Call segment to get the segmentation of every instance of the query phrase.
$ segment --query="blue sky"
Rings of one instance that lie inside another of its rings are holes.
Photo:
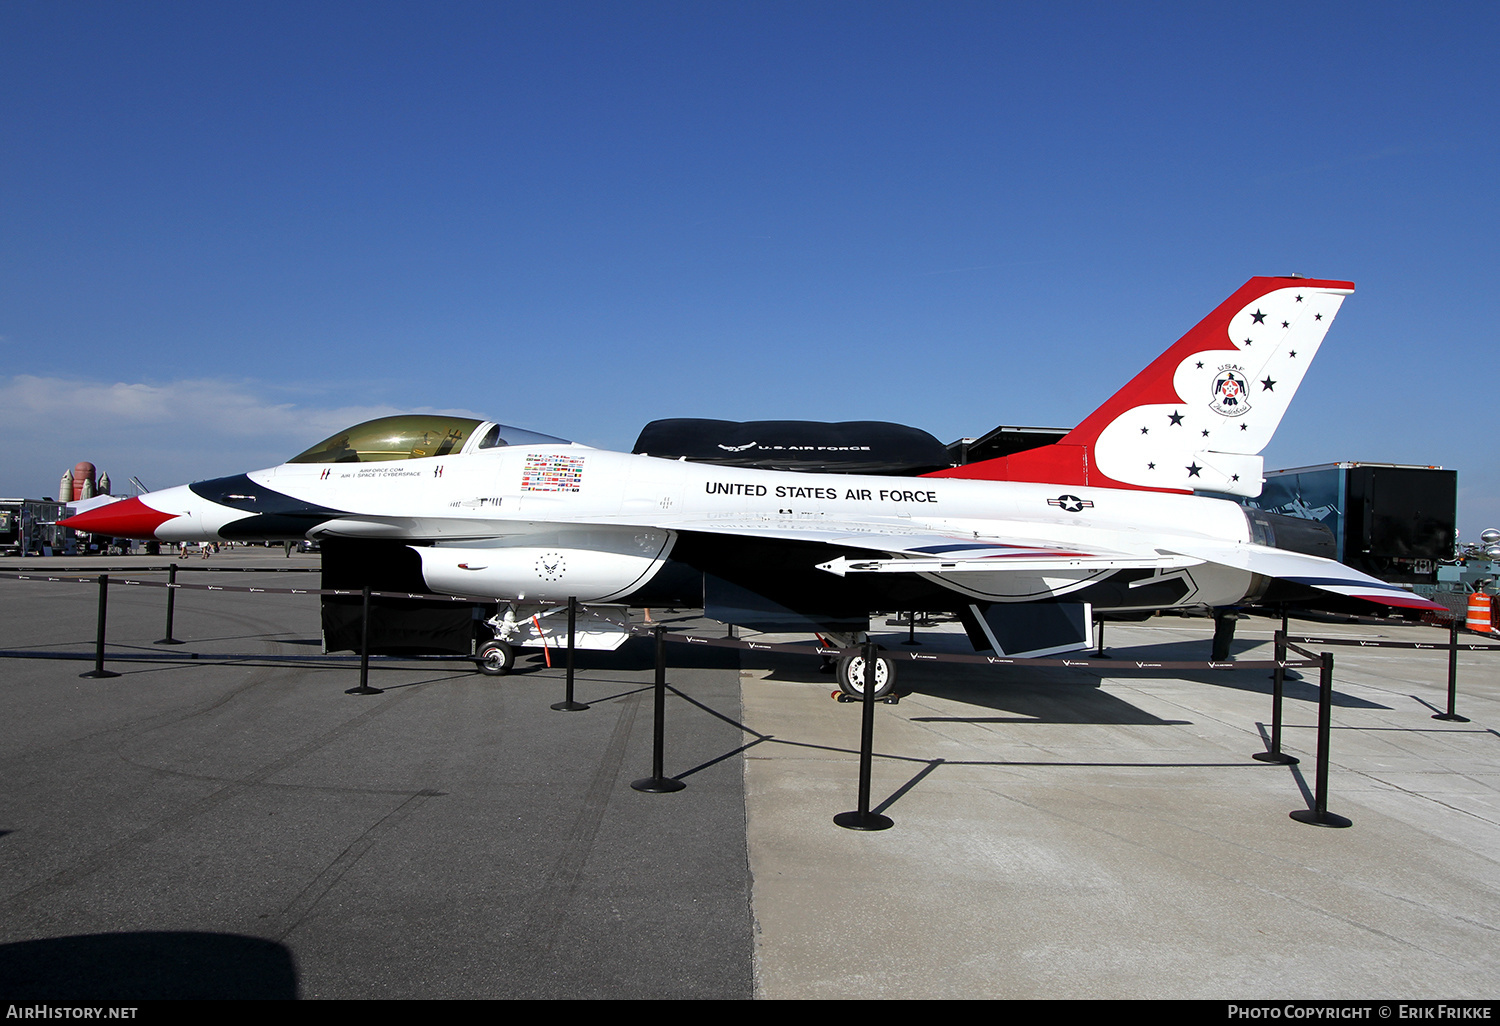
[[[654,417],[884,419],[918,425],[946,441],[1008,423],[1072,426],[1250,276],[1291,272],[1357,282],[1270,449],[1268,468],[1350,459],[1439,464],[1459,470],[1462,535],[1500,524],[1500,460],[1494,440],[1500,7],[1493,5],[1062,3],[37,3],[9,0],[0,14],[0,493],[42,495],[80,458],[155,487],[277,463],[348,422],[400,410],[465,410],[603,447],[626,448]]]

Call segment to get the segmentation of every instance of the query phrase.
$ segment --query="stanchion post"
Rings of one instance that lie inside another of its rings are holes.
[[[1469,719],[1456,713],[1456,688],[1459,622],[1456,616],[1450,622],[1450,636],[1448,648],[1448,700],[1446,712],[1433,715],[1433,719],[1457,722],[1470,722]]]
[[[862,700],[861,746],[860,754],[858,810],[839,813],[833,818],[836,824],[847,829],[865,831],[887,830],[894,822],[885,815],[871,812],[869,807],[873,750],[874,694],[877,684],[876,668],[878,649],[874,641],[867,641],[864,646],[864,686]]]
[[[347,689],[345,693],[365,695],[382,694],[382,690],[371,687],[368,683],[370,606],[371,598],[371,587],[366,583],[362,593],[362,617],[360,655],[360,684],[355,688]]]
[[[1300,674],[1294,670],[1288,670],[1283,667],[1278,667],[1271,675],[1274,680],[1279,673],[1281,681],[1290,680],[1298,680],[1302,679]],[[1286,604],[1282,602],[1279,607],[1281,622],[1281,632],[1284,637],[1289,636],[1289,616]],[[1284,659],[1284,655],[1280,658]]]
[[[1317,733],[1317,753],[1314,804],[1313,810],[1302,809],[1293,811],[1290,816],[1299,822],[1328,827],[1349,827],[1352,820],[1327,811],[1328,783],[1328,771],[1331,735],[1331,709],[1333,666],[1333,655],[1325,651],[1321,656],[1319,714]]]
[[[1272,727],[1270,744],[1267,751],[1253,753],[1252,758],[1265,762],[1288,765],[1294,765],[1300,762],[1297,758],[1284,753],[1281,748],[1283,700],[1283,690],[1287,652],[1287,635],[1284,628],[1274,633],[1274,658],[1277,664],[1272,675],[1273,687]]]
[[[1101,618],[1094,621],[1096,636],[1096,648],[1092,657],[1102,659],[1111,658],[1104,650],[1104,622]]]
[[[567,603],[568,625],[565,673],[565,680],[566,698],[570,702],[574,699],[575,670],[576,624],[577,605],[576,597],[570,596]]]
[[[908,614],[908,639],[902,644],[908,647],[918,647],[922,644],[915,639],[915,611],[911,610]]]
[[[169,577],[167,587],[167,596],[165,636],[153,643],[163,645],[177,645],[185,643],[173,637],[175,599],[177,566],[175,562],[169,565]]]
[[[575,666],[575,641],[577,602],[576,597],[569,597],[568,602],[568,628],[565,679],[565,699],[561,702],[551,704],[550,709],[561,711],[580,711],[588,709],[589,705],[576,702],[574,696]]]
[[[80,678],[92,678],[97,679],[119,677],[120,673],[104,670],[104,654],[106,634],[108,582],[108,575],[99,575],[98,580],[99,589],[97,610],[96,629],[95,666],[93,670],[80,674]]]
[[[665,644],[662,624],[656,624],[653,631],[655,654],[653,752],[653,768],[651,776],[634,780],[631,785],[634,790],[649,793],[673,793],[684,789],[686,785],[682,781],[666,777],[664,773],[664,727],[666,676]]]

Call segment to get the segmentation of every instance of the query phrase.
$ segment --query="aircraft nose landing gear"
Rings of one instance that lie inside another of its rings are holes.
[[[515,660],[515,652],[511,645],[501,640],[493,640],[481,645],[478,654],[477,662],[480,673],[491,676],[499,676],[507,674],[513,667]]]

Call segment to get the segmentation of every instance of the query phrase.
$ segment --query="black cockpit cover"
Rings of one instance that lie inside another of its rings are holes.
[[[634,446],[634,453],[720,465],[809,472],[914,475],[951,466],[946,447],[930,434],[917,428],[887,422],[861,421],[831,423],[787,420],[743,422],[683,418],[652,421],[642,430]]]

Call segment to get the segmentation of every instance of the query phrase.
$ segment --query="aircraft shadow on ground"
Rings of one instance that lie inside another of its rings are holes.
[[[1085,723],[1158,725],[1181,724],[1187,721],[1161,719],[1100,688],[1100,675],[1075,669],[1040,667],[991,667],[957,663],[943,664],[909,662],[898,664],[896,689],[899,695],[921,694],[1007,714],[970,716],[910,717],[915,722],[1058,723]],[[771,667],[765,681],[822,685],[830,691],[837,687],[831,676],[818,673],[815,660],[797,660],[787,657],[764,657],[764,653],[754,653],[760,665]]]
[[[1099,689],[1103,678],[1147,680],[1164,676],[1206,686],[1270,695],[1272,683],[1269,670],[1163,670],[1133,667],[1133,661],[1168,662],[1207,661],[1207,642],[1193,641],[1105,649],[1117,663],[1101,673],[1099,668],[1016,667],[897,662],[897,692],[903,695],[919,693],[1011,714],[1007,716],[976,718],[954,717],[953,721],[1139,724],[1181,724],[1188,721],[1161,719],[1136,707],[1126,699]],[[764,658],[758,653],[761,663],[771,668],[765,680],[835,685],[831,676],[819,674],[814,661],[789,658]],[[1316,704],[1319,694],[1316,670],[1306,669],[1301,680],[1288,677],[1283,686],[1285,700]],[[1341,708],[1384,709],[1389,706],[1339,692],[1336,684],[1332,704]],[[1232,644],[1231,657],[1243,658],[1261,645],[1249,640]],[[1269,658],[1269,653],[1255,652],[1259,658]],[[1090,657],[1093,652],[1080,652],[1079,657]]]
[[[130,932],[69,936],[0,945],[0,991],[9,1001],[113,1003],[154,1000],[297,999],[297,977],[291,951],[281,944],[261,938],[210,932]]]
[[[638,671],[655,669],[654,641],[646,636],[628,639],[619,649],[611,651],[575,650],[574,663],[576,671]],[[669,678],[671,669],[739,669],[738,650],[668,642],[665,655]],[[540,650],[528,648],[518,651],[514,672],[534,672],[547,669],[545,656]],[[552,670],[565,667],[566,653],[564,649],[551,649]]]
[[[1181,725],[1191,721],[1164,718],[1144,710],[1121,697],[1099,688],[1100,677],[1071,670],[965,667],[940,669],[932,664],[914,665],[898,678],[898,690],[930,696],[1007,714],[995,716],[912,716],[914,722],[1045,723],[1129,725]]]
[[[1108,655],[1122,663],[1117,673],[1108,674],[1125,678],[1148,676],[1166,672],[1180,679],[1212,686],[1270,695],[1272,690],[1271,671],[1258,669],[1215,671],[1156,671],[1131,667],[1130,661],[1202,661],[1207,659],[1207,645],[1200,640],[1105,649]],[[1319,697],[1319,671],[1315,668],[1304,667],[1290,672],[1284,682],[1283,692],[1285,699],[1316,703]],[[1268,660],[1272,658],[1270,646],[1247,640],[1232,642],[1230,649],[1232,659]],[[1339,707],[1363,709],[1389,709],[1385,705],[1342,693],[1338,689],[1338,653],[1335,651],[1335,683],[1332,704]],[[1289,658],[1303,658],[1293,651]]]

